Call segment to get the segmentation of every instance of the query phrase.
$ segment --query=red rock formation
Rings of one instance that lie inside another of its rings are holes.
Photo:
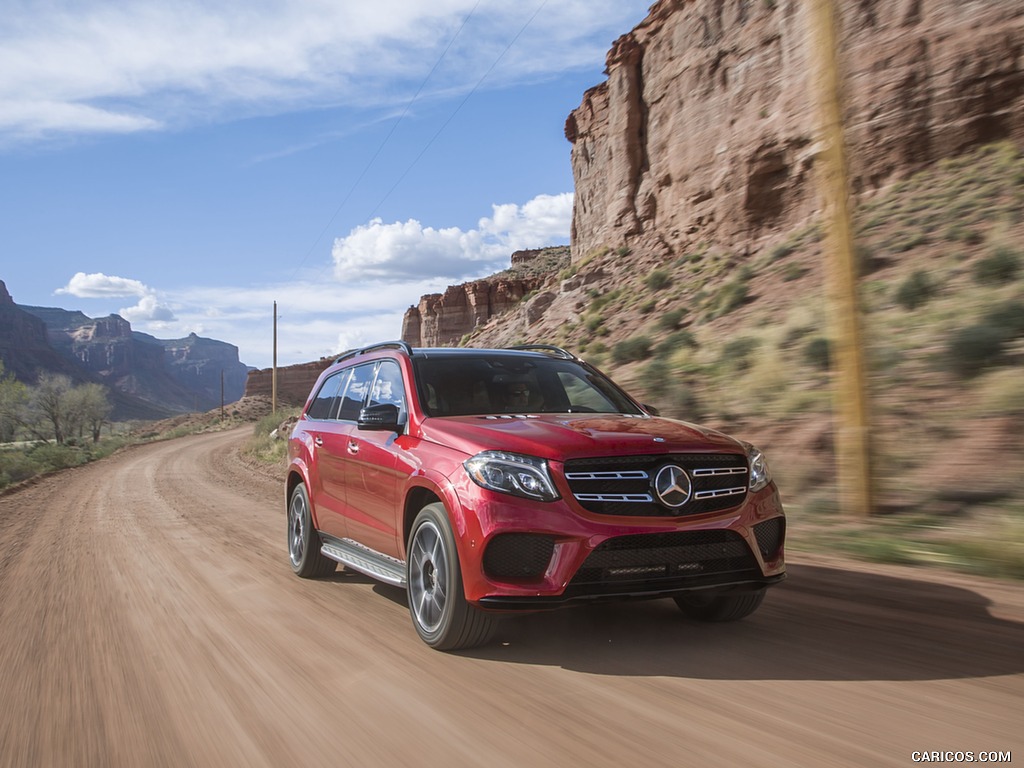
[[[791,0],[659,0],[639,27],[617,40],[607,57],[607,81],[589,90],[566,122],[575,182],[572,252],[574,262],[599,249],[641,244],[647,249],[679,253],[699,241],[713,241],[728,247],[749,241],[770,230],[791,227],[817,212],[817,188],[809,182],[818,144],[808,3]],[[845,82],[846,130],[851,181],[855,191],[873,190],[941,158],[985,142],[1006,138],[1024,144],[1024,4],[1003,1],[921,0],[844,0],[841,4],[842,49],[839,54]]]
[[[300,406],[304,404],[314,384],[322,371],[332,364],[335,358],[322,358],[315,362],[286,366],[278,368],[277,385],[279,405],[290,406]],[[258,395],[272,397],[272,368],[249,371],[245,388],[245,397]]]
[[[545,279],[540,277],[480,280],[450,287],[442,294],[429,294],[422,297],[418,305],[408,309],[403,320],[402,339],[415,347],[431,347],[452,345],[458,342],[463,336],[519,303],[525,295],[541,286]]]

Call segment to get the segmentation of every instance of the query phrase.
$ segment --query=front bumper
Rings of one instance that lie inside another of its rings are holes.
[[[757,493],[748,493],[736,507],[711,514],[666,518],[619,517],[589,513],[571,498],[549,502],[533,502],[489,491],[469,483],[456,487],[462,508],[456,532],[467,600],[481,607],[497,610],[527,610],[595,600],[659,597],[696,589],[762,589],[785,579],[784,544],[786,518],[774,483]],[[501,557],[493,556],[499,547]]]

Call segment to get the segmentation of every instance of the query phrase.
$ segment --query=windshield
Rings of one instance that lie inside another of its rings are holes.
[[[592,368],[575,361],[536,355],[488,354],[414,358],[420,397],[428,416],[445,416],[512,413],[616,413],[641,414],[640,410],[619,388]]]

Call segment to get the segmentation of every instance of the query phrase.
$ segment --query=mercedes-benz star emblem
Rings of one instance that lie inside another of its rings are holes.
[[[662,467],[657,473],[654,479],[654,490],[657,497],[662,504],[669,508],[676,509],[686,504],[690,497],[692,488],[690,478],[682,468],[673,464],[669,464]]]

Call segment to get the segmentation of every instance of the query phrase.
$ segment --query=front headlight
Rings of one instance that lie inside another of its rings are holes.
[[[749,487],[750,491],[754,492],[764,489],[771,481],[771,473],[766,459],[762,453],[752,445],[748,443],[744,443],[746,450],[750,469],[749,482]]]
[[[497,451],[485,451],[466,460],[463,465],[472,480],[482,487],[495,491],[537,500],[550,501],[559,497],[549,474],[546,461],[534,457]]]

